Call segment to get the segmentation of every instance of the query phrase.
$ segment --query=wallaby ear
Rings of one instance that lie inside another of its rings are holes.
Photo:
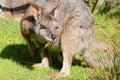
[[[52,9],[50,13],[53,17],[55,13],[55,11],[57,7],[56,7]]]
[[[32,11],[35,19],[38,19],[41,13],[41,9],[40,6],[36,5],[38,4],[33,3],[31,4],[32,8]]]
[[[55,13],[55,9],[57,8],[54,8],[49,14],[49,18],[54,19],[55,19],[54,15]]]

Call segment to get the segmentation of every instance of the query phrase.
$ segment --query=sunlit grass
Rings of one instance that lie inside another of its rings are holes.
[[[95,24],[96,38],[97,39],[103,41],[112,45],[113,47],[113,52],[109,52],[108,55],[108,56],[112,54],[114,55],[112,55],[110,60],[112,60],[113,64],[113,66],[109,67],[105,67],[105,68],[93,71],[92,77],[91,80],[120,80],[120,27],[118,23],[119,22],[119,18],[114,18],[114,17],[112,18],[108,17],[105,15],[97,15],[96,17],[95,15],[95,20],[96,20]],[[98,56],[99,54],[103,56],[101,57],[105,57],[102,55],[105,53],[101,54],[99,53],[101,52],[97,51],[96,52]]]
[[[54,68],[35,68],[27,65],[23,65],[22,62],[27,61],[34,61],[30,56],[29,52],[27,48],[26,43],[21,35],[20,29],[19,22],[12,20],[11,20],[0,18],[0,80],[51,80],[46,76],[51,73],[55,73],[59,71],[59,68],[57,69],[56,65],[59,67],[61,66],[61,62],[55,62],[58,61],[57,58],[52,58],[56,60],[54,60],[55,65]],[[118,20],[117,18],[109,18],[104,15],[98,15],[96,16],[95,17],[95,35],[96,39],[103,41],[107,43],[111,43],[111,39],[113,42],[114,40],[117,41],[117,45],[120,50],[120,28],[117,24]],[[89,68],[90,67],[86,68],[85,67],[78,65],[72,65],[71,74],[70,76],[59,79],[62,80],[89,80],[89,77],[94,76],[96,75],[91,74],[93,73],[93,69]],[[101,70],[96,73],[97,76],[103,74],[101,71]],[[100,54],[99,50],[98,52],[97,50],[96,53]],[[57,57],[56,55],[55,57]]]
[[[53,68],[35,68],[31,66],[21,64],[23,63],[21,62],[28,61],[34,61],[30,56],[29,52],[27,48],[26,43],[21,35],[20,29],[19,22],[12,20],[11,20],[0,18],[0,80],[49,80],[49,79],[47,75],[51,73],[54,73],[59,72],[59,67],[57,70],[57,67],[53,65],[55,67]],[[62,80],[89,80],[89,77],[91,69],[83,67],[77,66],[79,65],[73,65],[71,71],[71,76],[59,79]],[[62,66],[58,64],[62,64],[59,62],[59,63],[54,60],[55,65],[57,65],[58,67]],[[55,57],[54,59],[56,59]]]

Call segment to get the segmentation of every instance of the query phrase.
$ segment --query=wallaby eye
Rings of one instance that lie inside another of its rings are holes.
[[[58,27],[58,26],[54,28],[56,29],[60,28]]]
[[[47,28],[43,25],[40,25],[40,29],[45,29]]]

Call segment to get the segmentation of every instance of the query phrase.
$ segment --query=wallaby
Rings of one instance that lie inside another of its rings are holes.
[[[26,12],[26,13],[21,22],[21,31],[23,36],[27,42],[29,50],[32,56],[36,55],[32,47],[31,40],[36,44],[39,45],[42,52],[43,57],[41,63],[35,64],[32,66],[36,66],[41,67],[41,66],[45,67],[49,67],[51,63],[51,60],[48,53],[46,51],[47,47],[57,44],[61,49],[63,56],[63,64],[62,68],[59,73],[49,75],[50,78],[57,78],[70,75],[70,71],[71,67],[72,59],[75,55],[81,55],[88,64],[88,65],[93,67],[95,68],[100,66],[102,64],[98,64],[98,62],[93,56],[91,52],[92,45],[94,36],[94,19],[89,7],[81,0],[35,0],[35,2],[33,3],[31,3],[31,5]],[[49,43],[51,43],[51,45],[46,45]]]

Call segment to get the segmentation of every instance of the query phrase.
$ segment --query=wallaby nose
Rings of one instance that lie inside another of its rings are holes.
[[[51,37],[53,41],[57,38],[56,37],[55,34],[51,34]]]

